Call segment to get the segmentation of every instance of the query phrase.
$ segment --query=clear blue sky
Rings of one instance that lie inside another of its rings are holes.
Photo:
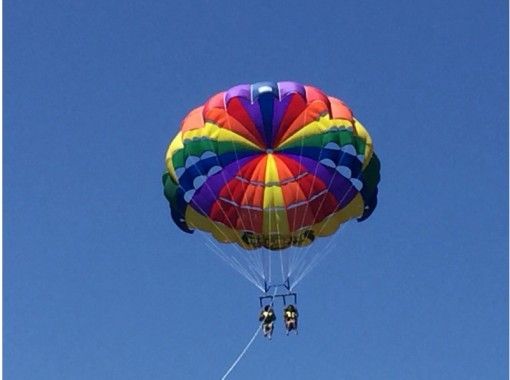
[[[337,236],[338,247],[299,285],[301,328],[299,337],[282,337],[280,324],[272,343],[258,338],[230,377],[239,379],[508,379],[508,2],[471,1],[251,1],[26,1],[4,2],[4,374],[6,379],[220,379],[257,327],[258,291],[204,247],[202,238],[181,233],[171,222],[161,183],[164,152],[182,117],[212,94],[237,84],[269,80],[293,80],[314,85],[346,101],[371,133],[382,164],[379,205],[369,221],[351,224]]]

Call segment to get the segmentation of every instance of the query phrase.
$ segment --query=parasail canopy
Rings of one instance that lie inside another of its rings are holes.
[[[351,219],[366,220],[376,207],[380,164],[374,152],[371,137],[346,104],[314,87],[293,82],[262,83],[239,85],[213,96],[203,105],[193,110],[184,118],[179,132],[171,142],[166,153],[167,172],[163,175],[164,193],[170,204],[172,219],[181,230],[190,233],[197,229],[207,232],[220,242],[236,244],[246,249],[266,248],[272,250],[281,250],[294,246],[301,247],[311,244],[317,238],[333,234],[342,224]]]

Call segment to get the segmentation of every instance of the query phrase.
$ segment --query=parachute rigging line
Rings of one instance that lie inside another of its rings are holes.
[[[328,243],[325,249],[321,250],[314,255],[310,255],[309,252],[313,245],[308,246],[297,262],[294,261],[290,270],[291,274],[295,270],[299,274],[297,279],[291,284],[291,289],[295,287],[312,269],[316,267],[318,263],[330,253],[332,249],[332,242],[336,239],[332,238]],[[315,213],[314,218],[316,220],[318,213],[322,206],[326,197],[323,198]],[[337,173],[335,172],[328,182],[327,189],[329,190]],[[342,197],[339,203],[340,205],[344,201],[347,195],[347,191]],[[319,236],[326,225],[326,223],[321,226],[318,232]],[[314,172],[314,181],[315,179],[315,175],[319,164],[318,162]],[[359,180],[362,173],[360,172],[356,178]],[[344,228],[349,224],[345,223]],[[342,156],[346,153],[342,152]],[[321,153],[323,148],[321,146]]]
[[[255,286],[262,291],[264,291],[263,287],[260,285],[260,281],[255,274],[261,277],[263,282],[264,278],[255,269],[250,266],[245,267],[234,257],[229,257],[220,247],[216,246],[212,240],[208,235],[204,233],[204,235],[209,241],[205,243],[206,247],[207,247],[218,256],[228,264],[235,270],[244,277]]]
[[[266,282],[266,278],[263,265],[250,255],[243,255],[240,249],[237,245],[234,246],[235,250],[240,253],[239,257],[244,259],[247,264],[245,268],[235,257],[229,257],[227,253],[211,239],[205,232],[204,234],[212,245],[207,247],[209,248],[239,273],[258,288],[263,291],[263,289],[258,279],[258,275],[262,278],[262,283]],[[235,145],[233,143],[235,159],[239,171],[240,169],[239,159]],[[247,230],[244,222],[238,210],[238,218],[241,222],[243,230]],[[227,217],[227,214],[221,203],[219,203],[220,209],[224,216]],[[206,182],[205,185],[210,194],[214,196],[214,194],[210,186]],[[269,267],[269,281],[271,281],[271,258],[270,256]],[[226,237],[226,235],[215,223],[214,225],[216,228],[222,235]],[[200,205],[196,204],[202,213],[206,214],[202,207]],[[227,182],[224,174],[222,170],[221,175],[225,183]],[[227,190],[232,199],[232,193],[229,186]],[[252,226],[251,214],[249,212],[250,223]],[[203,232],[198,229],[196,230]],[[244,196],[246,197],[246,192]]]
[[[236,270],[257,287],[261,290],[261,286],[257,284],[257,276],[253,275],[252,273],[247,271],[236,259],[228,256],[220,247],[215,244],[209,236],[206,236],[207,238],[213,245],[218,250],[212,250],[217,254],[224,260],[228,263]],[[207,183],[204,184],[211,195],[214,195],[213,191]],[[227,215],[223,207],[220,202],[219,206],[221,211],[226,218]],[[234,249],[240,253],[240,257],[244,257],[239,247],[234,245]],[[226,235],[215,223],[214,225],[216,228],[222,235],[226,237]],[[247,267],[252,271],[260,275],[256,269],[255,271],[251,265]],[[201,206],[197,205],[201,212],[206,213]],[[199,229],[196,230],[200,231]]]
[[[332,250],[332,243],[336,240],[333,237],[328,243],[325,249],[319,251],[319,253],[314,255],[310,255],[308,254],[311,248],[311,245],[306,248],[304,253],[302,257],[306,258],[310,257],[312,259],[308,261],[304,260],[300,261],[298,266],[302,266],[296,271],[299,273],[299,277],[291,284],[291,289],[295,287],[312,269],[316,267],[319,262],[329,254]],[[339,205],[344,201],[347,193],[340,199]],[[326,223],[319,229],[319,234],[321,233]],[[328,190],[332,183],[332,179],[328,184]],[[348,223],[345,223],[343,228],[345,229],[348,225]],[[361,173],[355,178],[358,179],[361,177]],[[319,208],[322,206],[324,199],[323,199]],[[336,175],[336,173],[332,176]]]

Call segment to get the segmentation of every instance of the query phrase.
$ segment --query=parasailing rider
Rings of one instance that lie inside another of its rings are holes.
[[[266,305],[261,311],[260,316],[259,314],[259,319],[263,324],[262,329],[263,335],[269,339],[273,338],[272,337],[273,330],[274,326],[274,322],[276,319],[275,315],[272,308],[271,309],[270,305]]]
[[[297,335],[297,332],[298,312],[296,307],[292,304],[287,306],[284,310],[284,321],[287,335],[294,329]]]

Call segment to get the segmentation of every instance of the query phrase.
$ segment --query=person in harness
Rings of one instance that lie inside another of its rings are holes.
[[[270,305],[266,305],[262,310],[260,313],[259,317],[259,321],[261,321],[263,325],[262,324],[262,329],[263,335],[269,339],[273,338],[272,337],[273,330],[274,326],[274,322],[276,319],[275,315],[272,308],[271,309]]]
[[[297,335],[297,331],[298,313],[297,308],[293,305],[292,304],[287,306],[284,310],[284,320],[286,331],[286,335],[289,335],[290,331],[295,330],[295,331]]]

